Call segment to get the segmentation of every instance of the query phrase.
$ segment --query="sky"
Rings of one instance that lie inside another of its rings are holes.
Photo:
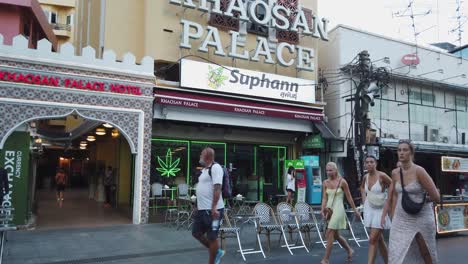
[[[318,0],[318,16],[326,18],[330,20],[330,30],[339,24],[343,24],[363,30],[387,36],[412,42],[415,42],[414,30],[412,26],[411,11],[408,7],[411,2],[413,11],[417,36],[417,43],[423,45],[439,42],[449,42],[459,46],[458,37],[458,30],[452,34],[450,31],[458,27],[457,16],[457,2],[460,2],[460,14],[463,31],[461,45],[468,44],[468,0],[463,1],[461,0]]]

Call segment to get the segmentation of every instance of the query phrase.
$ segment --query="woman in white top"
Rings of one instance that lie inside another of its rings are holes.
[[[386,198],[385,189],[392,184],[391,178],[386,174],[380,171],[376,170],[377,162],[376,158],[373,156],[367,156],[365,160],[365,165],[368,172],[364,177],[360,186],[362,198],[364,203],[364,225],[368,228],[370,228],[369,247],[368,254],[368,263],[371,264],[375,263],[375,259],[377,254],[377,249],[378,247],[385,263],[388,263],[388,251],[383,236],[382,229],[390,229],[390,220],[387,214],[386,221],[384,226],[381,225],[381,220],[383,208]]]
[[[287,188],[286,188],[288,195],[286,201],[286,203],[288,203],[292,204],[294,198],[295,190],[295,168],[291,166],[288,168],[287,181]]]

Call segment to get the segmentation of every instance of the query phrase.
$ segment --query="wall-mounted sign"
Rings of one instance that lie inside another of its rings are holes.
[[[442,167],[442,171],[447,172],[463,172],[468,173],[468,158],[451,157],[443,156],[441,158]]]
[[[320,134],[316,134],[318,135],[312,135],[308,136],[303,142],[302,145],[303,148],[307,149],[323,149],[325,145],[324,142],[324,140]]]
[[[181,60],[181,86],[183,87],[200,89],[212,91],[260,97],[298,102],[311,103],[315,102],[315,81],[270,74],[236,68],[220,66],[212,64],[189,60]]]
[[[121,94],[138,95],[142,95],[141,87],[117,83],[115,84],[111,84],[95,81],[70,78],[63,78],[59,77],[28,73],[5,71],[0,71],[0,81],[12,82],[42,86],[57,87],[75,89],[99,92],[108,92]]]
[[[210,26],[206,26],[206,30],[199,24],[182,18],[181,23],[183,28],[180,46],[181,48],[192,49],[192,40],[202,40],[200,45],[197,51],[204,52],[208,52],[209,45],[215,49],[214,55],[225,56],[245,60],[260,61],[259,57],[264,57],[264,62],[271,64],[279,64],[285,67],[289,67],[295,64],[297,69],[312,71],[314,70],[314,49],[302,47],[284,42],[277,43],[276,50],[271,50],[268,37],[257,36],[257,44],[251,57],[250,52],[240,40],[240,32],[230,30],[229,33],[231,38],[230,43],[222,43],[222,39],[217,28]],[[283,31],[299,32],[303,35],[328,40],[327,31],[328,20],[319,18],[313,14],[308,18],[301,6],[294,11],[287,8],[285,4],[281,5],[276,3],[270,6],[268,1],[258,0],[253,1],[237,0],[230,0],[225,12],[221,10],[221,0],[203,1],[196,3],[192,0],[170,0],[171,4],[182,6],[185,8],[196,9],[202,12],[208,12],[213,15],[221,15],[233,18],[234,16],[242,22],[249,22]],[[293,54],[294,59],[286,61],[282,55],[286,53]],[[230,50],[226,52],[223,48],[229,46]],[[266,10],[260,14],[256,9]],[[272,59],[273,55],[276,56],[276,62]],[[214,2],[209,6],[207,2]],[[289,20],[293,17],[292,21]]]
[[[420,58],[415,54],[407,54],[402,57],[401,61],[403,64],[408,66],[417,65],[420,63]]]
[[[466,232],[468,231],[468,203],[458,203],[456,204],[444,204],[443,210],[438,204],[435,208],[436,221],[437,229],[437,233]]]

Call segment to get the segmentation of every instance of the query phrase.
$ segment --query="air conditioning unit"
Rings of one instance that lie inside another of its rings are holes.
[[[438,142],[439,140],[439,130],[437,129],[430,129],[429,132],[429,141],[432,142]]]
[[[440,142],[445,143],[449,143],[449,141],[448,137],[444,136],[442,137],[440,137]]]

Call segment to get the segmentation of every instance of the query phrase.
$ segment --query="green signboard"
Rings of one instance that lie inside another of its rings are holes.
[[[318,135],[313,135],[309,136],[303,141],[302,146],[303,148],[308,149],[323,149],[325,144],[324,145],[324,140],[319,133]]]
[[[292,166],[296,169],[304,169],[305,167],[305,162],[302,160],[285,160],[285,170],[287,171],[290,166]]]
[[[5,207],[10,207],[14,208],[13,215],[14,213],[13,223],[16,225],[23,225],[27,223],[28,207],[28,200],[29,194],[28,190],[29,172],[29,166],[30,158],[29,154],[30,138],[29,133],[25,132],[14,132],[7,139],[3,149],[0,152],[0,166],[3,166],[6,170],[8,174],[9,189],[9,193],[4,195],[2,206]]]

